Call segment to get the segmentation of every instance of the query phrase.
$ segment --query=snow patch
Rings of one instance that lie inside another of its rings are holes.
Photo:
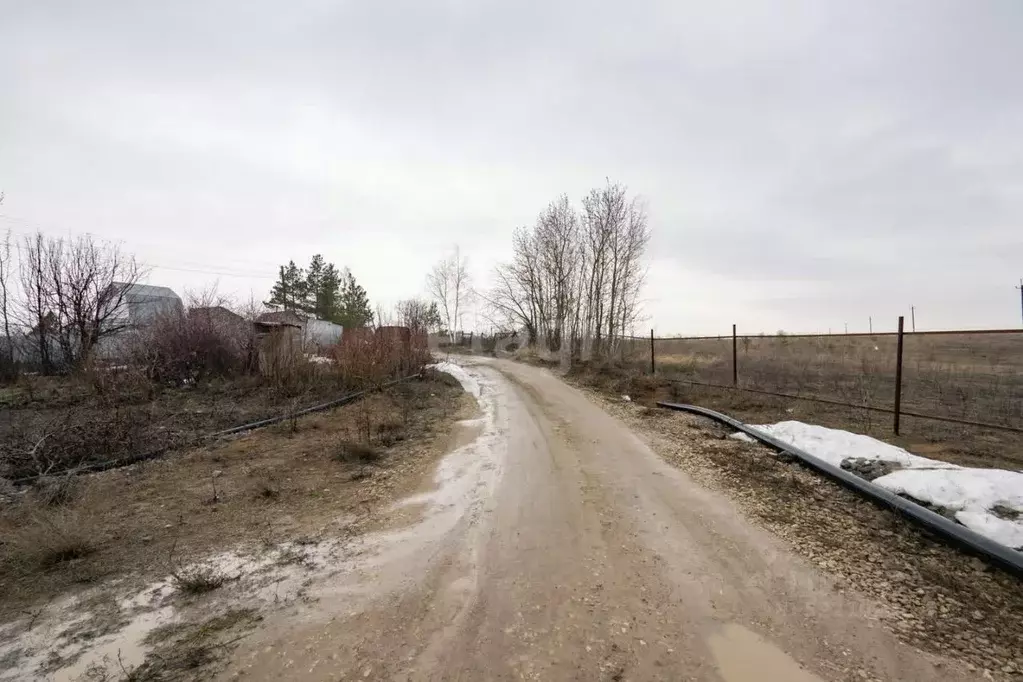
[[[873,483],[896,494],[904,495],[924,504],[950,511],[959,523],[994,541],[1016,549],[1023,549],[1023,473],[994,469],[968,468],[911,454],[903,449],[864,435],[795,421],[786,421],[771,425],[759,425],[755,428],[837,467],[850,460],[894,462],[901,469],[874,479]],[[1018,518],[1006,518],[1006,511],[1011,515],[1019,514]]]
[[[457,379],[465,391],[475,398],[479,399],[482,393],[480,384],[476,377],[469,373],[463,366],[449,362],[438,363],[427,365],[428,368],[447,373]]]
[[[963,525],[997,542],[1015,548],[1023,548],[1023,523],[1018,519],[1001,519],[993,510],[998,507],[1023,514],[1023,473],[993,469],[957,468],[953,469],[911,469],[894,472],[875,480],[874,483],[897,494],[902,494],[931,505],[955,512],[955,519]]]
[[[935,467],[944,468],[959,468],[954,465],[925,458],[914,455],[901,448],[877,440],[868,436],[796,421],[786,421],[771,425],[759,425],[755,428],[784,442],[795,446],[839,468],[843,461],[850,458],[858,458],[896,462],[903,468]]]

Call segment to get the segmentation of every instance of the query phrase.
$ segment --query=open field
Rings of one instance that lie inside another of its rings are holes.
[[[1023,332],[1003,334],[906,335],[904,343],[902,411],[1023,428]],[[891,335],[802,337],[776,336],[739,337],[737,345],[738,387],[891,409],[894,405],[896,365],[896,337]],[[1023,434],[903,417],[903,439],[891,435],[892,415],[879,412],[681,384],[675,392],[707,406],[736,411],[735,416],[751,421],[774,422],[800,415],[807,421],[856,430],[903,445],[917,441],[951,451],[949,460],[969,464],[1023,466]],[[732,385],[732,338],[656,340],[654,346],[657,374],[660,379]],[[623,348],[624,363],[642,372],[649,372],[650,341],[631,340]]]
[[[642,403],[651,404],[657,400],[668,400],[699,405],[724,412],[749,424],[762,424],[794,420],[865,434],[896,445],[916,454],[961,465],[1016,470],[1023,469],[1023,434],[903,416],[900,436],[895,436],[892,431],[892,416],[884,413],[795,399],[701,386],[672,381],[676,375],[660,369],[654,377],[632,365],[624,367],[580,367],[573,372],[580,381],[617,395],[625,394]]]
[[[1018,334],[990,334],[906,335],[904,344],[902,405],[904,410],[1023,428],[1023,330]],[[740,336],[737,344],[738,386],[870,405],[889,409],[893,407],[896,370],[896,337],[891,335],[795,337],[783,336]],[[732,379],[732,338],[715,339],[670,339],[654,341],[656,370],[665,377],[731,385]],[[649,368],[649,342],[631,341],[624,353],[633,365]]]
[[[474,415],[475,403],[450,376],[429,372],[423,378],[393,387],[358,402],[152,461],[71,479],[58,498],[44,485],[7,493],[0,514],[0,628],[64,623],[58,642],[43,643],[54,655],[43,664],[46,670],[65,669],[92,641],[136,621],[140,612],[121,597],[171,575],[161,602],[146,606],[156,614],[168,603],[193,609],[197,619],[174,631],[157,628],[152,636],[161,638],[156,657],[145,660],[153,679],[199,679],[198,669],[206,668],[222,651],[221,630],[233,636],[259,619],[259,614],[231,603],[202,606],[205,593],[213,596],[237,581],[241,590],[259,586],[260,576],[228,566],[194,564],[198,560],[230,550],[252,558],[245,561],[302,566],[311,560],[312,547],[323,540],[356,536],[378,523],[368,513],[394,499],[415,492],[440,455],[450,447],[455,421]],[[40,652],[10,650],[0,653],[10,668]],[[126,679],[113,660],[109,676],[82,679]],[[197,646],[208,660],[179,659]],[[211,612],[228,609],[210,623]]]

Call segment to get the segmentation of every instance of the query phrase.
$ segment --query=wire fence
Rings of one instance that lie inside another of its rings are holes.
[[[629,337],[622,343],[621,358],[624,363],[673,381],[831,404],[891,414],[894,432],[899,432],[899,419],[902,415],[1023,433],[1023,330],[963,330],[838,334],[809,334],[744,335],[736,328],[722,336],[683,337]]]

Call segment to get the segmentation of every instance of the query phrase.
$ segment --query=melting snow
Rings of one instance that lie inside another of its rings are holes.
[[[428,367],[449,374],[458,380],[466,392],[478,399],[482,394],[479,381],[462,366],[449,362],[441,362],[434,364],[428,365]]]
[[[992,540],[1016,549],[1023,549],[1023,473],[1008,470],[968,468],[914,455],[903,449],[867,436],[795,421],[786,421],[771,425],[760,425],[755,428],[838,467],[849,458],[897,463],[902,469],[873,480],[874,484],[893,492],[953,513],[959,523]]]

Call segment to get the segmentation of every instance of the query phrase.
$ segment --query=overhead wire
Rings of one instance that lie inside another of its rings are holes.
[[[146,266],[158,269],[216,275],[230,277],[275,280],[277,275],[266,272],[275,273],[279,265],[239,259],[226,258],[228,267],[184,259],[174,259],[174,264],[164,264],[143,257],[142,261]],[[27,220],[6,214],[0,214],[0,222],[19,224],[33,229],[34,233],[8,227],[9,232],[30,238],[36,232],[53,237],[63,236],[59,233],[72,236],[86,236],[109,244],[133,246],[151,249],[167,249],[166,245],[147,244],[133,240],[112,239],[90,232],[78,232],[70,230],[63,230],[54,226]],[[248,265],[258,267],[259,271],[242,270],[241,268],[230,267],[232,262],[241,265]]]

